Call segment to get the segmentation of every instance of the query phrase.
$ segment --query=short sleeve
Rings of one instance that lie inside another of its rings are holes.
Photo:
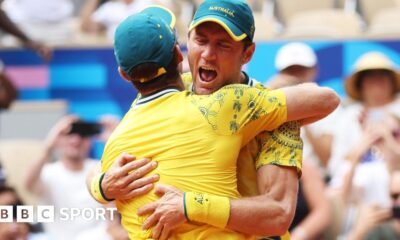
[[[281,166],[292,167],[296,167],[300,177],[302,168],[302,155],[303,143],[300,137],[300,124],[295,121],[293,122],[288,122],[284,124],[275,130],[263,133],[257,136],[257,140],[263,142],[262,148],[260,153],[256,161],[256,167],[257,169],[265,165],[271,164]]]
[[[242,134],[246,140],[242,141],[246,143],[262,131],[271,130],[276,128],[286,121],[287,117],[286,98],[282,90],[269,90],[253,88],[245,85],[235,84],[226,86],[211,95],[202,96],[192,95],[192,102],[199,110],[216,133],[224,135]]]

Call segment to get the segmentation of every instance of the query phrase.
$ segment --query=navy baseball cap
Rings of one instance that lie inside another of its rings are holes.
[[[193,20],[190,25],[189,30],[193,29],[202,23],[207,22],[213,22],[217,23],[223,27],[231,37],[234,41],[240,41],[248,37],[252,42],[253,40],[255,28],[254,19],[251,8],[249,6],[244,0],[205,0],[199,7],[194,16]]]
[[[176,38],[174,30],[176,19],[174,14],[167,8],[160,6],[150,6],[139,13],[130,16],[120,23],[115,32],[114,45],[114,51],[118,64],[125,73],[129,74],[132,69],[141,64],[148,63],[154,63],[159,65],[160,67],[157,74],[153,79],[166,73],[166,69],[172,60],[176,43]],[[152,79],[141,79],[140,82],[150,81]]]

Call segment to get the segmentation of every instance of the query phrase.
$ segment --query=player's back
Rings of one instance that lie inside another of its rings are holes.
[[[227,87],[209,96],[197,96],[187,92],[176,92],[162,93],[138,100],[126,115],[109,139],[106,146],[102,161],[103,171],[109,168],[112,163],[123,151],[138,157],[149,157],[158,162],[158,166],[152,174],[156,173],[160,174],[160,183],[172,185],[184,191],[190,191],[206,193],[234,198],[238,197],[236,178],[236,161],[240,148],[261,131],[260,125],[266,126],[269,122],[272,128],[286,120],[286,111],[283,93],[277,92],[271,95],[263,94],[258,90],[245,91],[247,87]],[[149,237],[149,232],[142,231],[140,227],[145,218],[136,216],[137,209],[147,203],[153,202],[159,198],[152,192],[143,196],[130,201],[117,201],[117,206],[123,217],[123,224],[133,239],[145,239]],[[204,225],[190,224],[185,224],[174,231],[175,239],[246,239],[245,236],[225,230]]]
[[[216,134],[212,127],[206,120],[202,114],[188,99],[188,92],[175,92],[143,104],[139,100],[138,105],[132,107],[121,122],[108,141],[103,158],[109,160],[113,160],[124,151],[138,157],[149,157],[158,162],[158,166],[152,174],[156,173],[160,175],[160,183],[172,185],[184,191],[192,191],[205,192],[223,196],[238,197],[236,178],[236,160],[241,144],[240,136],[226,136]],[[137,209],[145,204],[159,199],[153,192],[144,196],[136,198],[132,201],[119,201],[118,205],[123,217],[123,222],[129,229],[133,228],[137,231],[144,219],[136,216]],[[199,228],[199,226],[184,226],[184,229]],[[102,163],[108,168],[111,161]],[[147,233],[142,232],[140,236],[148,237]],[[129,207],[129,211],[123,210]],[[130,235],[136,238],[137,235]]]

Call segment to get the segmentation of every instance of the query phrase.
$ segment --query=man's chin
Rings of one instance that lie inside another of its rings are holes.
[[[203,87],[195,87],[195,93],[198,95],[208,95],[213,93],[214,91],[214,89],[211,89]]]

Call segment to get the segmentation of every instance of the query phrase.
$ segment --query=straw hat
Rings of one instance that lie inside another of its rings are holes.
[[[361,100],[361,94],[359,90],[356,85],[358,79],[361,72],[368,70],[387,70],[393,73],[395,78],[396,87],[395,92],[400,91],[400,75],[395,68],[394,63],[387,57],[381,53],[377,52],[370,52],[361,56],[357,61],[354,69],[352,75],[346,79],[345,84],[345,89],[348,95],[352,98],[356,100]]]

